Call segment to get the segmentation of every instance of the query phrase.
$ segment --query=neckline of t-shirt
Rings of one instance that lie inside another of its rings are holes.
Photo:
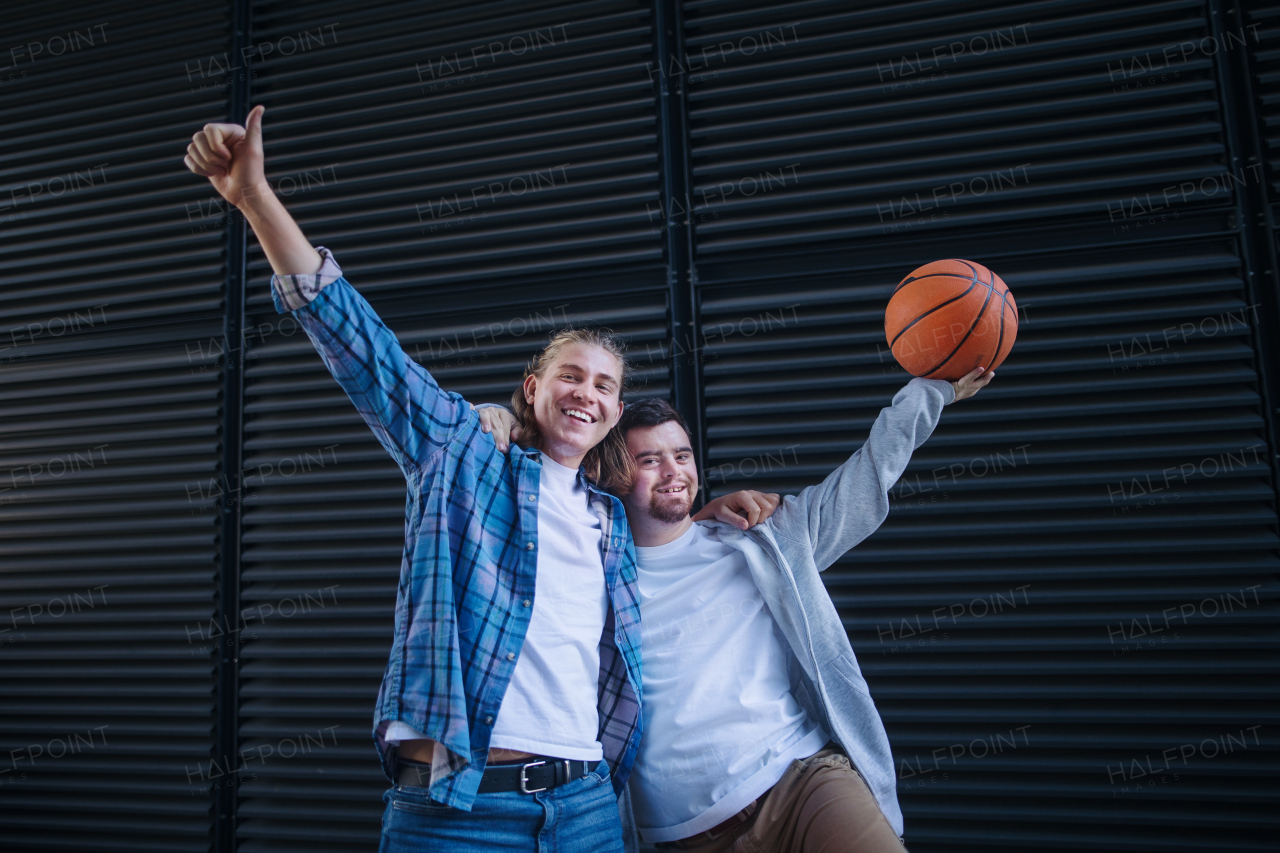
[[[645,560],[665,558],[691,545],[696,537],[699,525],[695,522],[678,538],[662,545],[643,547],[636,545],[637,560]]]
[[[548,473],[562,483],[571,483],[576,480],[579,469],[575,468],[570,468],[559,463],[551,459],[546,453],[542,453],[542,467],[544,473]]]

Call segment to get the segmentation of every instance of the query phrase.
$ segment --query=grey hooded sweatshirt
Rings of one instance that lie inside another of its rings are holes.
[[[924,443],[938,424],[943,407],[956,399],[951,382],[917,377],[909,381],[894,397],[891,406],[881,410],[864,445],[820,483],[785,499],[770,519],[745,532],[716,521],[720,541],[742,549],[756,584],[790,648],[792,693],[806,712],[840,743],[871,790],[886,818],[900,837],[903,833],[903,818],[896,796],[896,773],[887,735],[839,616],[818,574],[871,534],[889,515],[888,493],[906,469],[913,451]],[[639,847],[628,792],[619,800],[627,850]]]

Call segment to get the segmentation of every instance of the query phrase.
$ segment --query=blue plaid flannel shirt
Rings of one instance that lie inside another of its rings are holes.
[[[329,250],[317,246],[324,263],[316,275],[272,276],[272,298],[278,312],[293,314],[377,438],[401,468],[407,481],[406,534],[395,612],[394,637],[374,716],[374,739],[387,777],[395,781],[396,754],[381,737],[391,721],[402,721],[437,742],[428,794],[433,800],[468,811],[471,807],[485,766],[491,732],[512,672],[530,621],[537,556],[537,500],[541,468],[540,453],[512,446],[509,454],[500,453],[466,400],[441,389],[427,370],[411,359],[368,303],[344,278]],[[635,758],[641,734],[641,637],[634,547],[620,500],[598,489],[579,472],[602,524],[601,545],[610,606],[601,642],[598,690],[599,736],[616,792],[621,794]]]

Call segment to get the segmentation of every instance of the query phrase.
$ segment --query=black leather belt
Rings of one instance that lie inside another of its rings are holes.
[[[478,788],[479,793],[517,792],[530,794],[551,789],[584,776],[591,771],[597,762],[559,759],[536,755],[533,761],[516,764],[487,765]],[[396,781],[397,786],[430,787],[431,765],[399,759]]]

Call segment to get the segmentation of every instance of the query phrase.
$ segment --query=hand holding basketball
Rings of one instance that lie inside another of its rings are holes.
[[[994,371],[987,373],[984,367],[979,366],[960,379],[951,382],[955,393],[954,402],[972,397],[994,378]]]

